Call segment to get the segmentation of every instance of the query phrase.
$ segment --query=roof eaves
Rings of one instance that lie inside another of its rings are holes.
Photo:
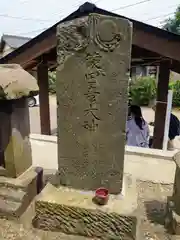
[[[5,45],[5,42],[1,36],[0,49],[0,53],[2,53]]]
[[[23,45],[15,50],[4,57],[0,59],[0,63],[4,63],[5,62],[9,59],[16,56],[20,53],[24,51],[25,49],[30,47],[34,44],[40,40],[45,38],[52,34],[56,29],[57,25],[58,25],[63,22],[72,20],[79,17],[78,12],[78,10],[69,15],[65,18],[60,21],[40,34]]]
[[[7,34],[3,34],[2,38],[3,37],[4,38],[8,37],[20,39],[25,39],[29,40],[32,38],[23,36],[13,35]]]
[[[168,38],[169,40],[180,41],[180,35],[175,34],[159,28],[149,25],[145,23],[134,20],[117,14],[97,7],[93,4],[89,3],[86,3],[81,6],[74,12],[69,15],[40,34],[23,45],[17,49],[0,59],[0,63],[6,62],[9,59],[16,56],[20,53],[24,51],[28,48],[35,44],[37,42],[47,37],[56,31],[56,27],[61,23],[75,19],[79,17],[87,16],[87,15],[91,13],[95,13],[105,15],[115,16],[118,17],[125,18],[133,22],[133,25],[137,28],[142,29],[148,32],[153,32],[153,31],[158,35],[162,37]]]

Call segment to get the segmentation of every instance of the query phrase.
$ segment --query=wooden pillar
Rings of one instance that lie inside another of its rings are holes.
[[[41,134],[47,135],[51,135],[50,119],[50,115],[49,98],[49,93],[48,74],[48,66],[46,61],[44,61],[40,63],[37,68],[37,76],[39,88],[39,95],[40,113],[40,120],[41,130]]]
[[[156,109],[155,116],[154,138],[153,143],[153,148],[160,149],[162,149],[163,145],[164,132],[165,126],[166,115],[167,103],[168,90],[170,73],[170,61],[165,60],[167,61],[161,61],[159,68],[158,80],[157,93]]]

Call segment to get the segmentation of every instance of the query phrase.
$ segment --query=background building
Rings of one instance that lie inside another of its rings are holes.
[[[30,38],[19,36],[8,35],[4,34],[3,36],[2,34],[0,45],[0,58],[3,57],[13,51],[29,41],[30,40],[32,39]]]

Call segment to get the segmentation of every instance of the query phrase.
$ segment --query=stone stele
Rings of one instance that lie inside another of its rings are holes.
[[[127,107],[128,74],[131,52],[131,38],[132,28],[129,21],[113,17],[90,14],[88,17],[77,19],[57,27],[57,36],[58,40],[57,51],[58,58],[57,79],[58,121],[58,157],[60,186],[56,188],[48,183],[36,200],[36,216],[33,222],[34,226],[45,230],[58,231],[62,232],[68,235],[88,237],[94,239],[104,239],[108,240],[117,239],[126,240],[135,239],[136,235],[136,224],[137,220],[135,212],[137,205],[136,183],[131,176],[123,176],[124,153],[125,143],[125,127]],[[100,206],[94,203],[94,190],[100,187],[105,187],[109,190],[110,194],[108,203],[104,206]]]
[[[88,17],[75,20],[58,26],[57,31],[57,37],[58,41],[57,48],[58,63],[57,72],[57,97],[58,107],[57,111],[58,117],[58,161],[60,176],[60,184],[78,189],[94,190],[100,187],[105,187],[109,189],[110,193],[117,194],[121,192],[122,187],[125,141],[125,127],[127,111],[128,90],[128,74],[131,57],[131,46],[132,28],[131,24],[128,20],[112,17],[92,14]]]

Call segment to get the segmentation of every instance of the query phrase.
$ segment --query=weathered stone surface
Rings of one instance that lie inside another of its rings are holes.
[[[26,96],[37,94],[38,88],[35,78],[25,71],[18,65],[4,65],[4,64],[0,66],[0,176],[7,176],[5,177],[0,177],[0,216],[10,219],[19,219],[37,193],[36,180],[36,173],[32,174],[31,171],[27,171],[32,164],[31,146],[29,139],[30,128],[29,119],[29,111]],[[25,176],[20,176],[24,173]]]
[[[127,107],[127,102],[128,74],[131,55],[131,36],[132,30],[130,22],[124,19],[94,14],[90,14],[88,17],[72,21],[58,26],[57,33],[58,42],[57,49],[58,60],[57,77],[58,124],[58,157],[60,176],[60,183],[64,185],[79,189],[94,190],[101,186],[107,187],[111,193],[117,194],[121,192],[122,188],[125,136],[125,127]]]
[[[5,217],[10,218],[10,219],[14,217],[18,217],[18,215],[17,214],[19,209],[21,205],[21,203],[19,202],[14,201],[5,199],[0,199],[0,216],[3,217],[1,216]]]
[[[31,95],[37,95],[39,89],[37,83],[36,79],[30,74],[23,69],[20,65],[16,64],[0,64],[0,100],[6,100],[19,99],[19,98]]]
[[[36,195],[37,194],[36,181],[37,175],[34,170],[33,168],[32,168],[28,170],[28,171],[18,178],[14,179],[12,178],[0,177],[0,216],[9,219],[19,219],[28,207],[32,200]]]
[[[175,210],[178,215],[180,215],[180,203],[179,205],[180,201],[180,154],[178,151],[174,157],[174,158],[176,165],[176,169],[174,183],[173,194],[172,198],[175,206],[174,205],[175,209]]]
[[[21,189],[14,188],[6,186],[0,186],[0,197],[4,199],[10,199],[17,202],[22,201],[25,196],[26,193]]]
[[[111,195],[108,204],[104,206],[97,206],[92,200],[95,194],[91,191],[85,192],[64,187],[56,188],[49,184],[45,187],[36,202],[36,216],[33,222],[34,226],[49,231],[59,231],[68,234],[98,238],[103,239],[120,239],[124,240],[131,239],[135,239],[136,233],[136,222],[137,224],[136,216],[134,212],[137,206],[137,197],[136,193],[135,182],[129,184],[131,185],[125,184],[128,188],[125,196],[119,195]]]
[[[32,161],[31,148],[29,137],[30,128],[29,123],[29,111],[26,98],[22,98],[15,100],[1,100],[0,103],[0,165],[6,169],[6,176],[13,177],[17,177],[25,171],[32,165]]]
[[[180,235],[180,217],[176,212],[175,205],[172,199],[173,198],[168,198],[167,205],[167,210],[165,218],[165,226],[169,233],[173,234]]]
[[[176,165],[176,169],[174,182],[173,193],[172,197],[169,197],[167,201],[167,211],[165,221],[165,227],[173,234],[180,235],[180,154],[179,152],[175,154],[174,158]]]
[[[7,173],[6,169],[2,166],[0,168],[0,176],[6,176],[7,174]],[[2,159],[3,160],[0,155],[0,163]],[[4,164],[4,161],[3,162]],[[0,165],[1,165],[2,164],[0,164]]]

